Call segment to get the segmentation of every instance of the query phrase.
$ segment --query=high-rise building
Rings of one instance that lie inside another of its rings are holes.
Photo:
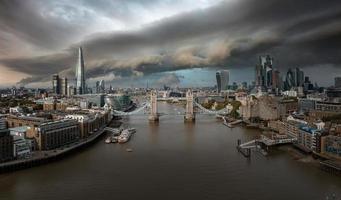
[[[68,92],[68,81],[66,77],[63,77],[65,78],[60,79],[60,94],[66,96]]]
[[[291,70],[293,69],[288,69],[288,71],[286,75],[285,84],[285,90],[290,90],[291,88],[296,86],[296,81],[295,77],[296,79],[295,73]]]
[[[303,87],[305,84],[305,79],[304,72],[298,68],[293,68],[295,69],[288,69],[288,71],[286,76],[285,87],[286,85],[286,90],[289,90],[293,87]]]
[[[341,88],[341,77],[335,77],[335,88]]]
[[[282,81],[280,76],[280,72],[277,70],[272,70],[272,81],[271,86],[272,84],[272,89],[281,89],[281,83]]]
[[[60,75],[57,74],[53,75],[52,85],[53,89],[53,93],[56,94],[60,94],[60,81],[59,76]]]
[[[260,56],[259,59],[259,63],[260,64],[256,65],[256,79],[255,77],[256,82],[256,86],[259,87],[266,89],[271,88],[273,75],[272,76],[273,66],[273,58],[268,55],[266,56]]]
[[[100,80],[102,81],[96,81],[96,93],[104,93],[105,91],[105,84],[104,80]]]
[[[303,86],[304,84],[304,72],[298,68],[295,68],[296,85],[297,87],[299,86]]]
[[[228,89],[229,79],[229,71],[227,70],[221,70],[216,72],[217,86],[219,94],[222,90],[226,90]]]
[[[82,49],[83,48],[79,47],[79,51],[78,64],[76,70],[76,86],[77,94],[85,94],[86,92],[85,78],[84,67],[84,62]]]
[[[105,91],[105,84],[104,80],[101,80],[99,84],[100,93],[104,93]]]

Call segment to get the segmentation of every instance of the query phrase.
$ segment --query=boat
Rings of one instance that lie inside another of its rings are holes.
[[[112,135],[115,136],[119,136],[120,134],[123,130],[122,128],[116,128],[118,129],[113,129],[112,131]]]
[[[132,134],[136,133],[136,129],[134,128],[128,128],[128,131]]]
[[[130,129],[126,129],[122,131],[120,136],[118,138],[118,143],[120,143],[120,144],[128,142],[134,130]]]
[[[106,137],[105,143],[108,144],[112,142],[111,136],[107,138]]]

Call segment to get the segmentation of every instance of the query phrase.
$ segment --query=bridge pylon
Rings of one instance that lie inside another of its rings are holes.
[[[192,90],[189,89],[186,93],[186,110],[184,118],[184,122],[195,122],[195,118],[194,107],[193,103],[194,105],[194,99]]]
[[[148,118],[150,122],[158,122],[159,120],[159,115],[157,111],[158,110],[157,107],[157,91],[153,90],[152,92],[151,90],[150,102],[150,106],[151,106],[150,110],[150,114],[149,114]]]

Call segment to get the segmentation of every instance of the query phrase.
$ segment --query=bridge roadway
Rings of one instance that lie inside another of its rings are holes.
[[[152,109],[151,108],[151,103],[149,102],[144,102],[144,103],[140,105],[142,106],[130,112],[125,112],[114,110],[113,109],[113,114],[118,116],[139,115],[146,115],[150,114],[145,111]],[[203,106],[196,102],[194,102],[194,105],[197,107],[199,111],[195,112],[195,114],[207,115],[211,115],[228,114],[229,112],[230,111],[225,108],[220,110],[210,110],[203,107]],[[176,113],[158,113],[159,116],[166,115],[184,115],[187,113],[185,112],[178,113],[180,112]],[[142,114],[140,113],[143,112]]]

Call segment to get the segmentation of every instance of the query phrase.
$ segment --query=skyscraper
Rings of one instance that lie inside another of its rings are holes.
[[[53,75],[52,85],[53,89],[53,93],[56,94],[60,94],[60,81],[59,76],[60,75],[57,74]]]
[[[216,73],[217,85],[219,94],[221,91],[222,90],[226,90],[228,89],[229,79],[229,71],[227,70],[220,70],[222,71],[217,71]]]
[[[83,48],[79,47],[79,51],[78,64],[76,70],[76,86],[77,94],[85,94],[86,92],[85,78],[84,69],[84,62],[82,49]]]
[[[66,96],[68,93],[68,88],[67,90],[68,86],[68,82],[66,77],[62,78],[60,80],[60,94]]]
[[[256,82],[256,86],[259,87],[266,89],[270,88],[272,84],[273,72],[272,74],[273,68],[273,58],[268,55],[266,56],[260,56],[259,59],[259,63],[260,64],[256,65],[256,79],[255,77]]]
[[[296,77],[296,84],[297,88],[299,86],[303,86],[304,84],[304,72],[298,68],[295,69]]]
[[[104,93],[105,91],[105,84],[104,80],[99,80],[101,81],[96,81],[96,93]]]
[[[335,77],[335,88],[341,88],[341,77]]]
[[[292,89],[291,88],[296,86],[296,76],[292,69],[289,69],[286,75],[285,85],[285,89],[288,90]]]

